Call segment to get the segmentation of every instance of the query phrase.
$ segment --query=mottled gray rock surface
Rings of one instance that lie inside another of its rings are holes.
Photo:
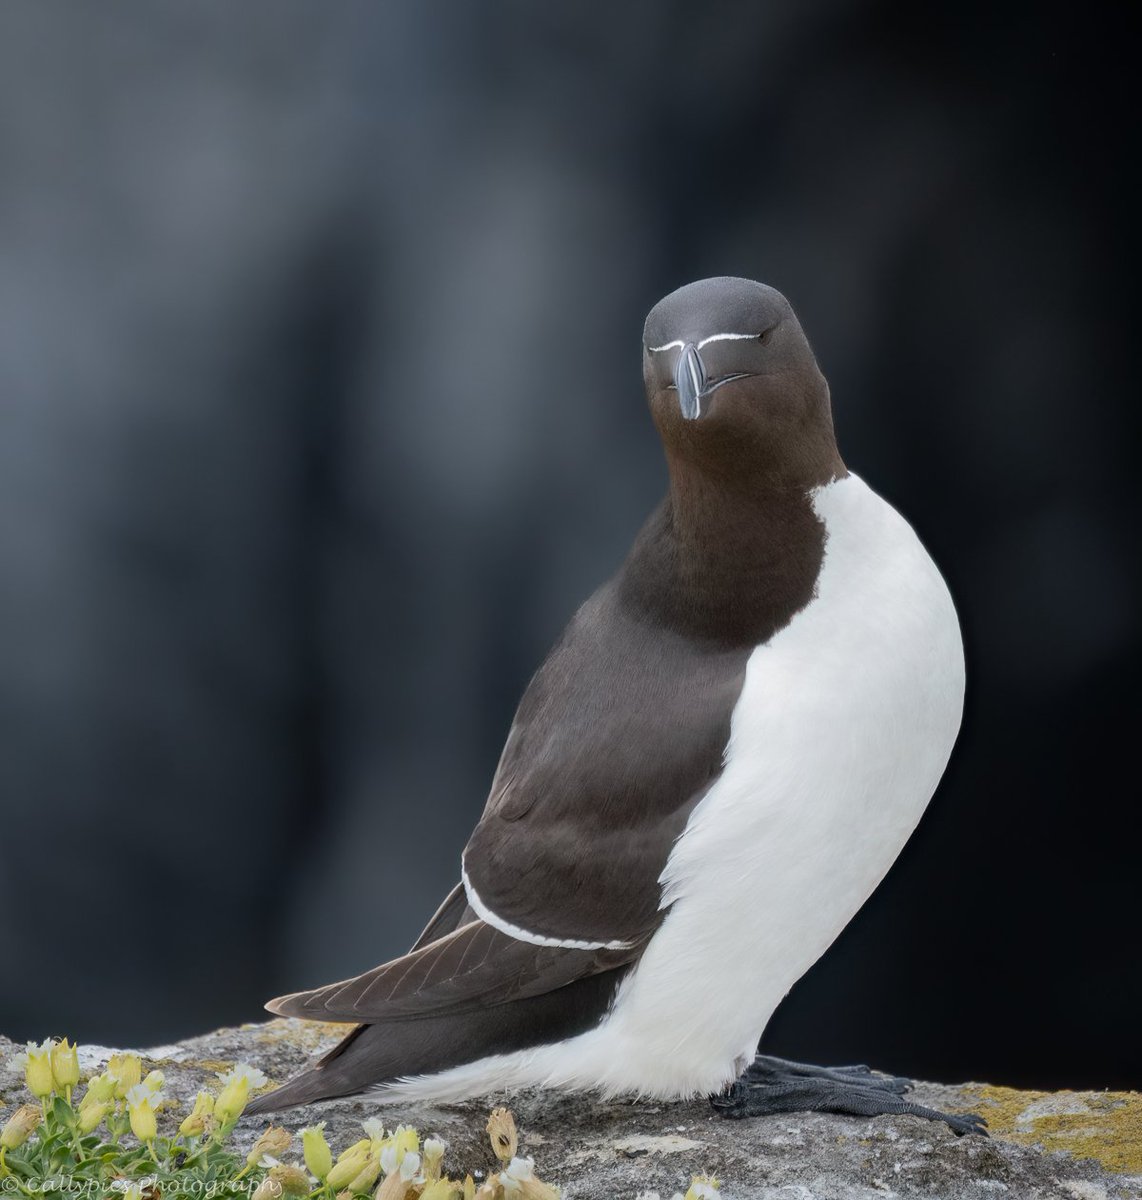
[[[445,1137],[450,1144],[445,1163],[450,1173],[487,1171],[495,1165],[483,1127],[490,1107],[503,1102],[513,1110],[521,1131],[521,1154],[533,1155],[542,1178],[560,1185],[567,1200],[624,1200],[650,1188],[666,1196],[687,1187],[693,1174],[712,1173],[720,1179],[725,1200],[913,1200],[978,1200],[997,1196],[1070,1200],[1115,1200],[1142,1196],[1142,1096],[1132,1093],[1034,1093],[974,1084],[951,1087],[920,1083],[915,1099],[941,1109],[978,1111],[990,1119],[993,1138],[956,1137],[944,1127],[911,1117],[849,1118],[825,1114],[797,1115],[736,1122],[719,1119],[706,1103],[598,1102],[589,1098],[530,1092],[447,1106],[403,1105],[383,1109],[361,1097],[293,1110],[277,1119],[293,1130],[322,1119],[335,1150],[361,1137],[360,1122],[373,1114]],[[168,1093],[184,1103],[237,1060],[250,1062],[279,1083],[334,1040],[340,1027],[293,1021],[276,1021],[223,1030],[148,1054],[166,1072]],[[20,1101],[21,1079],[10,1063],[12,1045],[0,1037],[0,1104],[7,1110]],[[237,1135],[246,1144],[266,1123],[248,1120]],[[110,1051],[88,1050],[85,1068],[93,1070]]]

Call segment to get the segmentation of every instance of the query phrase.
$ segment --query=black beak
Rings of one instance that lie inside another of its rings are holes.
[[[701,401],[706,392],[707,378],[704,365],[696,347],[689,342],[682,346],[674,371],[674,382],[678,395],[682,416],[688,420],[697,419],[701,414]]]

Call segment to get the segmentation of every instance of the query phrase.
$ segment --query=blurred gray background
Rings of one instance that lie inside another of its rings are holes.
[[[0,1030],[139,1045],[257,1017],[264,997],[363,970],[408,946],[454,879],[522,686],[578,603],[614,569],[665,482],[640,386],[640,323],[659,295],[691,279],[726,272],[767,280],[791,296],[829,379],[845,459],[912,520],[950,581],[965,625],[971,681],[966,724],[951,770],[920,830],[880,891],[776,1016],[768,1046],[814,1060],[866,1061],[908,1075],[1093,1086],[1140,1084],[1137,813],[1138,607],[1130,228],[1138,211],[1124,138],[1132,123],[1125,34],[1095,8],[1068,16],[1040,4],[700,3],[65,3],[11,0],[0,13]]]

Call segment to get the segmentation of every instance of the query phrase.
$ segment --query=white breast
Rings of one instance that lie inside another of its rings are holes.
[[[782,997],[833,941],[883,877],[921,817],[947,763],[961,719],[964,682],[962,643],[953,604],[941,576],[906,521],[854,475],[818,490],[813,503],[826,528],[825,558],[814,599],[789,625],[751,655],[732,722],[724,772],[694,811],[661,876],[668,915],[637,966],[621,985],[611,1012],[599,1027],[563,1043],[488,1059],[411,1084],[412,1092],[441,1098],[492,1088],[538,1084],[668,1097],[716,1091],[735,1076]]]

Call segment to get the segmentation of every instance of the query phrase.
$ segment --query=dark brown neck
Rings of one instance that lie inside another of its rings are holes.
[[[624,602],[647,617],[683,635],[727,645],[757,645],[767,640],[810,601],[823,559],[825,532],[810,503],[813,483],[797,484],[713,477],[680,461],[672,461],[670,492],[642,530],[618,580]]]

